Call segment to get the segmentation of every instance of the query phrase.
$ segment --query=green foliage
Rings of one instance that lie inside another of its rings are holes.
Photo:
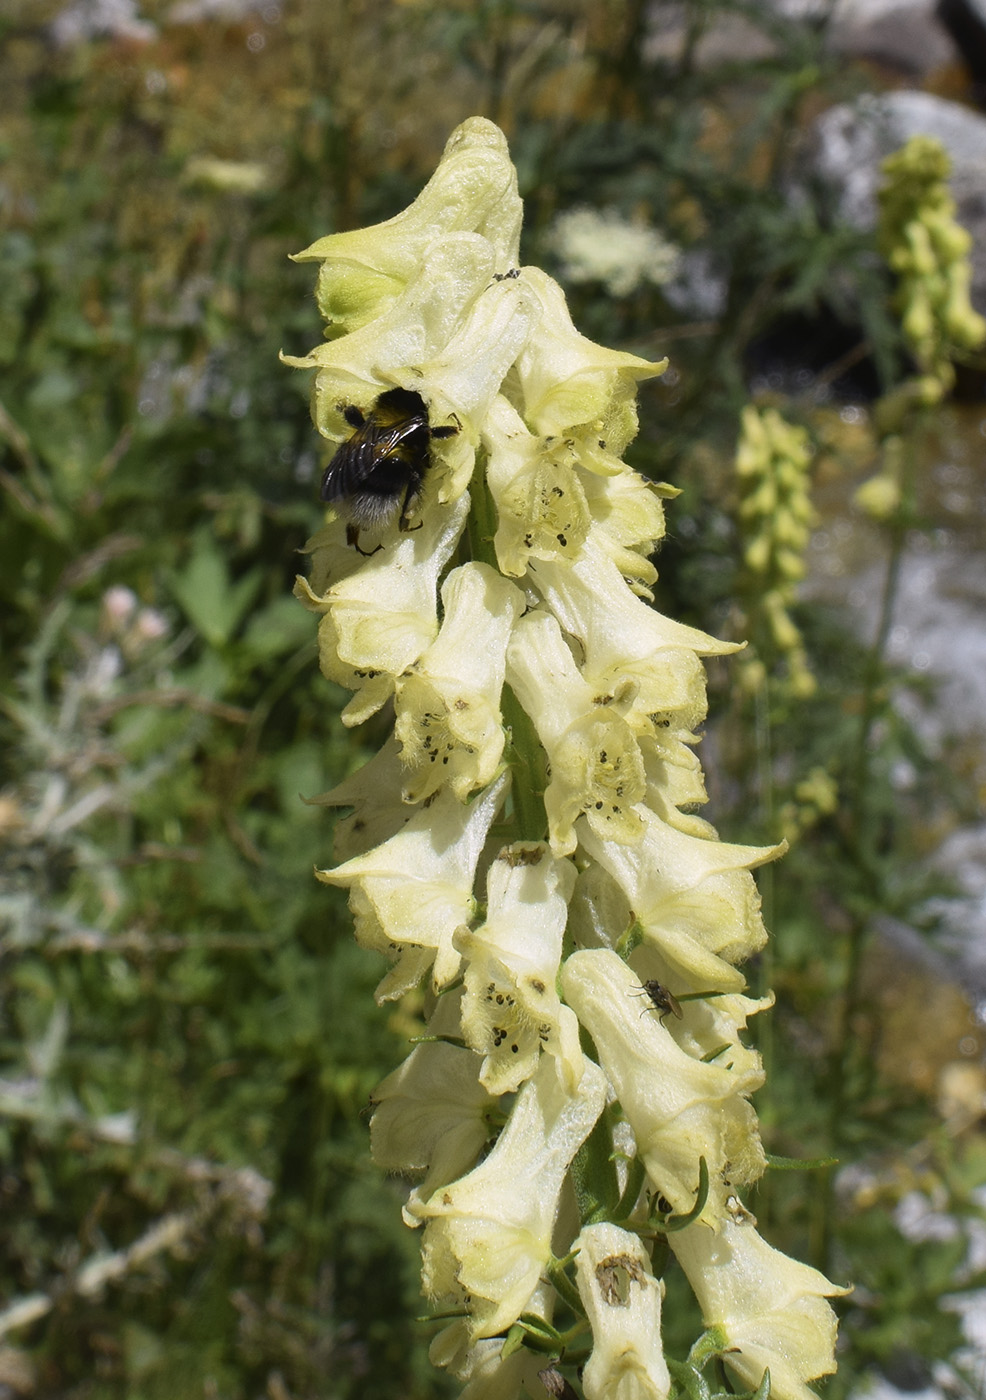
[[[102,38],[57,51],[40,28],[57,7],[16,4],[0,22],[2,205],[0,209],[0,608],[0,835],[0,1249],[7,1304],[36,1298],[35,1317],[9,1333],[30,1394],[84,1400],[190,1397],[422,1397],[445,1393],[426,1363],[417,1313],[416,1243],[399,1224],[400,1189],[368,1168],[367,1097],[404,1051],[416,1007],[387,1019],[371,1000],[379,969],[352,945],[345,908],[311,873],[331,858],[324,808],[304,805],[360,762],[359,742],[339,725],[340,698],[317,674],[312,618],[288,595],[304,541],[317,525],[318,452],[301,375],[278,366],[277,351],[305,352],[319,335],[308,272],[286,258],[324,233],[391,216],[417,192],[450,128],[478,110],[507,126],[527,203],[527,257],[551,265],[553,216],[581,203],[643,218],[717,274],[723,304],[686,327],[666,291],[647,283],[616,299],[591,282],[569,288],[574,318],[588,336],[673,359],[676,377],[645,398],[633,465],[684,487],[660,563],[667,610],[718,631],[726,622],[739,567],[725,469],[758,340],[787,318],[822,312],[862,329],[886,387],[901,373],[902,344],[872,240],[785,196],[784,177],[798,129],[820,90],[839,99],[864,79],[826,57],[812,32],[757,5],[730,5],[775,42],[770,57],[710,65],[695,56],[716,5],[684,6],[686,41],[677,57],[646,57],[641,32],[681,9],[616,0],[581,14],[547,5],[389,5],[380,0],[275,4],[239,23],[164,24],[171,0],[142,6],[162,32],[146,46]],[[878,913],[912,920],[930,890],[918,867],[928,816],[948,810],[939,772],[889,702],[905,680],[847,640],[846,620],[813,607],[797,614],[822,688],[811,700],[771,716],[774,805],[816,766],[849,785],[859,773],[860,696],[870,696],[866,799],[816,823],[774,879],[772,923],[779,939],[769,1148],[779,1154],[869,1164],[931,1133],[931,1111],[884,1080],[860,1040],[840,1059],[839,1030],[868,1008],[845,999],[856,928]],[[758,1210],[784,1249],[814,1251],[861,1286],[849,1309],[839,1395],[904,1346],[934,1361],[954,1351],[955,1317],[940,1306],[962,1256],[957,1243],[909,1244],[882,1209],[839,1217],[832,1193],[808,1192],[799,1173],[770,1173]],[[772,817],[743,709],[718,732],[736,819],[718,817],[730,839],[762,839]],[[954,1154],[934,1167],[956,1209],[977,1211]],[[903,758],[917,776],[903,797],[892,778]],[[699,1330],[689,1315],[669,1345]]]

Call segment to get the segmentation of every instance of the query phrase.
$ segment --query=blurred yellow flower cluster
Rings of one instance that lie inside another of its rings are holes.
[[[969,304],[971,235],[955,220],[955,204],[946,183],[951,170],[951,161],[938,139],[917,135],[881,164],[886,179],[878,194],[880,210],[878,235],[880,250],[898,279],[896,302],[904,335],[923,377],[938,382],[938,399],[950,390],[955,376],[949,357],[954,351],[976,349],[986,338],[986,322]],[[934,401],[935,389],[926,384],[926,401]]]
[[[804,555],[816,516],[809,497],[809,470],[813,454],[806,430],[787,422],[775,409],[748,405],[743,409],[735,465],[740,494],[739,516],[745,569],[746,626],[752,633],[752,646],[741,662],[741,675],[749,690],[758,690],[780,662],[784,673],[776,681],[788,695],[802,698],[813,693],[817,685],[808,665],[801,636],[789,612],[805,570]]]

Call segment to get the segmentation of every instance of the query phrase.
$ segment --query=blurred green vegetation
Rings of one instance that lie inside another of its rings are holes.
[[[415,1241],[399,1222],[400,1187],[369,1168],[366,1107],[371,1089],[405,1052],[417,1007],[375,1008],[376,964],[352,945],[345,906],[311,876],[331,849],[324,810],[301,802],[334,784],[380,742],[381,729],[352,735],[337,720],[343,698],[318,675],[311,617],[289,596],[304,541],[320,521],[315,487],[322,464],[302,376],[278,364],[278,349],[304,354],[320,337],[309,272],[287,258],[324,233],[389,217],[417,193],[456,122],[480,112],[506,127],[527,204],[526,258],[559,270],[549,234],[555,213],[584,204],[645,218],[722,279],[722,309],[685,323],[660,285],[613,297],[598,282],[569,287],[574,318],[593,339],[673,358],[675,374],[645,394],[633,465],[683,487],[661,562],[663,608],[715,630],[728,627],[740,563],[729,462],[757,348],[769,332],[814,315],[868,340],[871,371],[888,390],[907,364],[873,240],[785,197],[784,174],[796,134],[813,113],[869,79],[826,53],[813,29],[727,0],[774,41],[770,57],[701,65],[695,49],[716,6],[364,0],[281,0],[232,18],[176,23],[171,0],[141,5],[157,36],[52,42],[57,5],[13,0],[0,18],[0,490],[2,942],[0,946],[0,1305],[25,1309],[0,1341],[0,1394],[80,1399],[432,1397],[452,1392],[426,1363]],[[930,889],[918,861],[969,798],[923,751],[888,699],[904,683],[853,640],[844,617],[805,606],[798,615],[821,686],[812,700],[773,707],[766,786],[761,721],[717,669],[712,708],[720,713],[717,820],[729,840],[763,839],[805,775],[820,766],[842,786],[848,804],[812,825],[765,891],[777,937],[771,1091],[761,1104],[770,1151],[868,1165],[868,1195],[837,1201],[801,1173],[773,1173],[756,1207],[776,1243],[858,1283],[833,1396],[845,1394],[868,1366],[948,1358],[958,1339],[956,1316],[941,1307],[963,1252],[953,1241],[915,1255],[884,1209],[912,1188],[942,1189],[958,1211],[981,1178],[982,1138],[949,1139],[929,1103],[933,1086],[889,1083],[871,1051],[881,1014],[860,993],[866,922],[877,912],[913,922]],[[791,400],[823,445],[829,473],[857,474],[867,455],[839,436],[838,416]],[[643,42],[673,9],[687,25],[683,52],[666,59]],[[871,706],[865,805],[853,798],[862,707]],[[905,798],[891,780],[902,758],[918,776]]]

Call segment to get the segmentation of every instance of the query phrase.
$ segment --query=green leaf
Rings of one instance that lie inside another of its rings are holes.
[[[258,569],[252,570],[234,583],[230,579],[226,563],[210,533],[204,529],[197,532],[190,559],[182,572],[172,572],[168,577],[169,587],[191,623],[205,640],[213,647],[221,647],[229,641],[252,602],[262,582],[262,572]]]

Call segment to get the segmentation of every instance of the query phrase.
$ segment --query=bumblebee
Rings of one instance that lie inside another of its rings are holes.
[[[384,391],[366,416],[353,404],[342,409],[345,420],[354,430],[352,436],[340,445],[321,480],[320,500],[339,505],[340,511],[347,519],[347,542],[365,555],[359,544],[360,531],[383,527],[399,510],[398,529],[407,532],[411,515],[420,497],[425,474],[430,464],[430,440],[452,436],[459,430],[453,426],[431,428],[425,402],[418,393],[400,388]]]

